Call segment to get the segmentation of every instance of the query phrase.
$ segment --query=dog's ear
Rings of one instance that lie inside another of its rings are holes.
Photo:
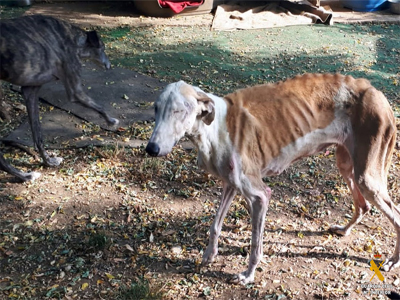
[[[200,107],[201,107],[201,111],[200,116],[204,123],[208,125],[210,125],[213,121],[215,117],[215,106],[214,101],[210,98],[204,93],[200,92],[198,92],[196,98]]]
[[[100,48],[100,40],[98,35],[96,31],[90,31],[86,33],[87,35],[87,40],[90,45],[96,48]]]

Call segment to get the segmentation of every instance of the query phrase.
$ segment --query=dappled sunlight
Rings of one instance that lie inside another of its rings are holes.
[[[240,195],[236,197],[224,221],[216,261],[209,266],[200,268],[201,258],[208,242],[209,229],[219,205],[222,188],[222,182],[197,167],[197,152],[185,139],[164,158],[149,157],[143,150],[155,123],[150,119],[111,133],[86,121],[78,125],[84,136],[96,141],[106,137],[115,142],[104,147],[68,148],[48,151],[65,159],[58,168],[44,167],[40,159],[14,147],[4,146],[5,157],[14,165],[25,171],[34,170],[42,173],[42,177],[33,182],[20,183],[10,182],[10,175],[0,173],[0,259],[1,266],[0,295],[10,298],[31,299],[126,299],[121,296],[143,291],[147,297],[152,289],[157,299],[214,298],[287,298],[294,299],[360,297],[362,291],[359,283],[368,281],[372,275],[367,262],[378,252],[385,260],[395,246],[395,234],[389,221],[374,207],[349,236],[339,237],[328,232],[330,225],[346,225],[354,209],[349,191],[336,169],[334,147],[298,162],[278,176],[263,179],[272,190],[272,198],[266,219],[262,262],[257,269],[256,282],[245,287],[227,283],[233,274],[243,271],[248,261],[251,233],[251,223],[244,199]],[[397,117],[399,113],[399,65],[392,63],[400,60],[399,43],[400,29],[398,25],[365,25],[305,26],[234,32],[212,32],[204,26],[156,26],[145,28],[132,28],[120,23],[117,27],[97,28],[106,44],[106,51],[114,65],[134,70],[166,82],[182,79],[219,96],[245,86],[277,81],[307,72],[339,72],[367,78],[388,96]],[[388,180],[390,196],[399,205],[400,158],[398,138]],[[1,123],[0,132],[5,135],[25,114],[17,108],[22,104],[20,97],[6,88],[6,97],[13,106],[15,120],[11,123]],[[398,270],[383,274],[388,284],[399,285]],[[133,148],[127,147],[124,142],[138,140],[143,145]],[[96,16],[88,15],[84,25],[90,27]]]
[[[77,151],[65,150],[59,152],[66,160],[59,169],[42,168],[43,177],[34,183],[4,185],[1,193],[2,235],[0,241],[4,256],[8,261],[5,271],[32,275],[32,284],[10,276],[8,281],[25,287],[25,295],[33,295],[33,287],[39,293],[49,293],[53,296],[78,294],[86,292],[100,293],[104,296],[116,295],[111,287],[128,286],[144,277],[153,287],[163,282],[167,285],[161,289],[167,299],[188,294],[196,297],[205,292],[194,287],[212,281],[218,281],[222,291],[229,286],[226,282],[231,275],[242,270],[248,258],[251,229],[249,217],[242,198],[238,196],[225,219],[217,260],[207,268],[200,268],[199,264],[208,239],[208,231],[218,207],[221,190],[221,183],[199,170],[196,165],[196,152],[177,147],[165,158],[149,158],[143,148],[91,147]],[[329,283],[329,264],[351,267],[355,278],[363,276],[368,253],[390,253],[393,246],[392,228],[376,209],[354,230],[352,237],[340,238],[326,231],[333,224],[345,224],[351,215],[351,198],[343,181],[336,170],[330,171],[335,164],[334,149],[328,149],[325,153],[305,159],[291,167],[280,176],[265,179],[274,192],[266,220],[264,247],[265,257],[258,272],[270,274],[261,278],[248,292],[261,291],[262,287],[279,285],[286,275],[295,276],[297,283],[285,291],[294,295],[300,291],[296,288],[306,278],[314,283],[325,279]],[[340,271],[332,285],[343,281],[342,290],[351,293],[355,287],[344,285],[347,272]],[[303,265],[311,264],[316,267],[303,271],[293,268],[293,261]],[[398,169],[394,169],[389,180],[391,185],[398,186]],[[36,277],[41,279],[41,286],[34,285]],[[377,240],[369,238],[372,231]],[[399,165],[399,158],[395,158],[394,164]]]
[[[306,72],[337,72],[370,79],[378,89],[383,89],[390,99],[397,90],[399,79],[399,66],[391,63],[400,59],[396,25],[338,25],[333,27],[327,26],[297,26],[273,29],[229,32],[210,32],[208,28],[186,27],[128,28],[108,29],[103,31],[103,37],[113,64],[131,68],[140,72],[169,82],[181,79],[219,95],[231,92],[235,89],[250,85],[281,80]]]

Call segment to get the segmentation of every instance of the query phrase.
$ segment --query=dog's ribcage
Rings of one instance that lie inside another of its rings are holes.
[[[241,156],[244,173],[262,172],[262,176],[279,174],[294,161],[300,158],[317,152],[332,144],[341,144],[345,142],[351,143],[351,116],[354,105],[359,98],[358,94],[371,87],[367,81],[339,75],[307,75],[276,84],[264,85],[238,91],[225,97],[228,107],[226,122],[232,143]],[[311,81],[309,76],[314,77]],[[306,85],[311,82],[312,86]]]

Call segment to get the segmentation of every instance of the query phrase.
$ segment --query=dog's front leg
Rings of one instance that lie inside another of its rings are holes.
[[[208,245],[206,250],[203,255],[202,265],[207,265],[211,263],[214,259],[218,252],[218,239],[221,232],[222,225],[225,217],[234,197],[236,194],[236,190],[233,186],[228,184],[224,182],[223,190],[223,194],[222,194],[220,207],[219,207],[213,223],[210,229],[210,236]]]
[[[33,141],[37,148],[41,157],[46,165],[51,166],[58,166],[62,162],[62,158],[58,157],[50,157],[47,153],[44,148],[42,137],[41,127],[39,117],[39,113],[38,94],[41,86],[35,86],[29,87],[25,86],[21,88],[23,96],[25,100],[33,139]]]
[[[10,165],[4,158],[0,152],[0,169],[8,173],[13,175],[18,178],[23,182],[33,180],[40,177],[41,174],[37,172],[32,172],[26,173],[19,170]]]
[[[251,251],[249,261],[248,269],[242,273],[238,274],[233,278],[233,282],[238,283],[245,285],[254,281],[254,276],[256,268],[262,257],[263,253],[263,238],[265,221],[265,217],[268,209],[269,203],[271,196],[271,189],[265,186],[262,190],[258,190],[254,192],[249,191],[245,191],[245,196],[250,203],[252,203],[252,230]]]
[[[68,97],[71,101],[75,102],[79,102],[80,104],[97,112],[106,120],[109,125],[119,125],[119,120],[110,116],[105,110],[102,106],[97,103],[89,96],[83,91],[81,82],[80,78],[76,74],[72,73],[68,70],[66,70],[66,74],[64,76],[64,83]]]

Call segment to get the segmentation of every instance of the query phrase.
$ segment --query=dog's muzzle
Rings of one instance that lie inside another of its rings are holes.
[[[150,141],[146,147],[145,151],[150,155],[155,157],[159,155],[160,151],[160,146],[159,148],[158,144],[151,142]]]

